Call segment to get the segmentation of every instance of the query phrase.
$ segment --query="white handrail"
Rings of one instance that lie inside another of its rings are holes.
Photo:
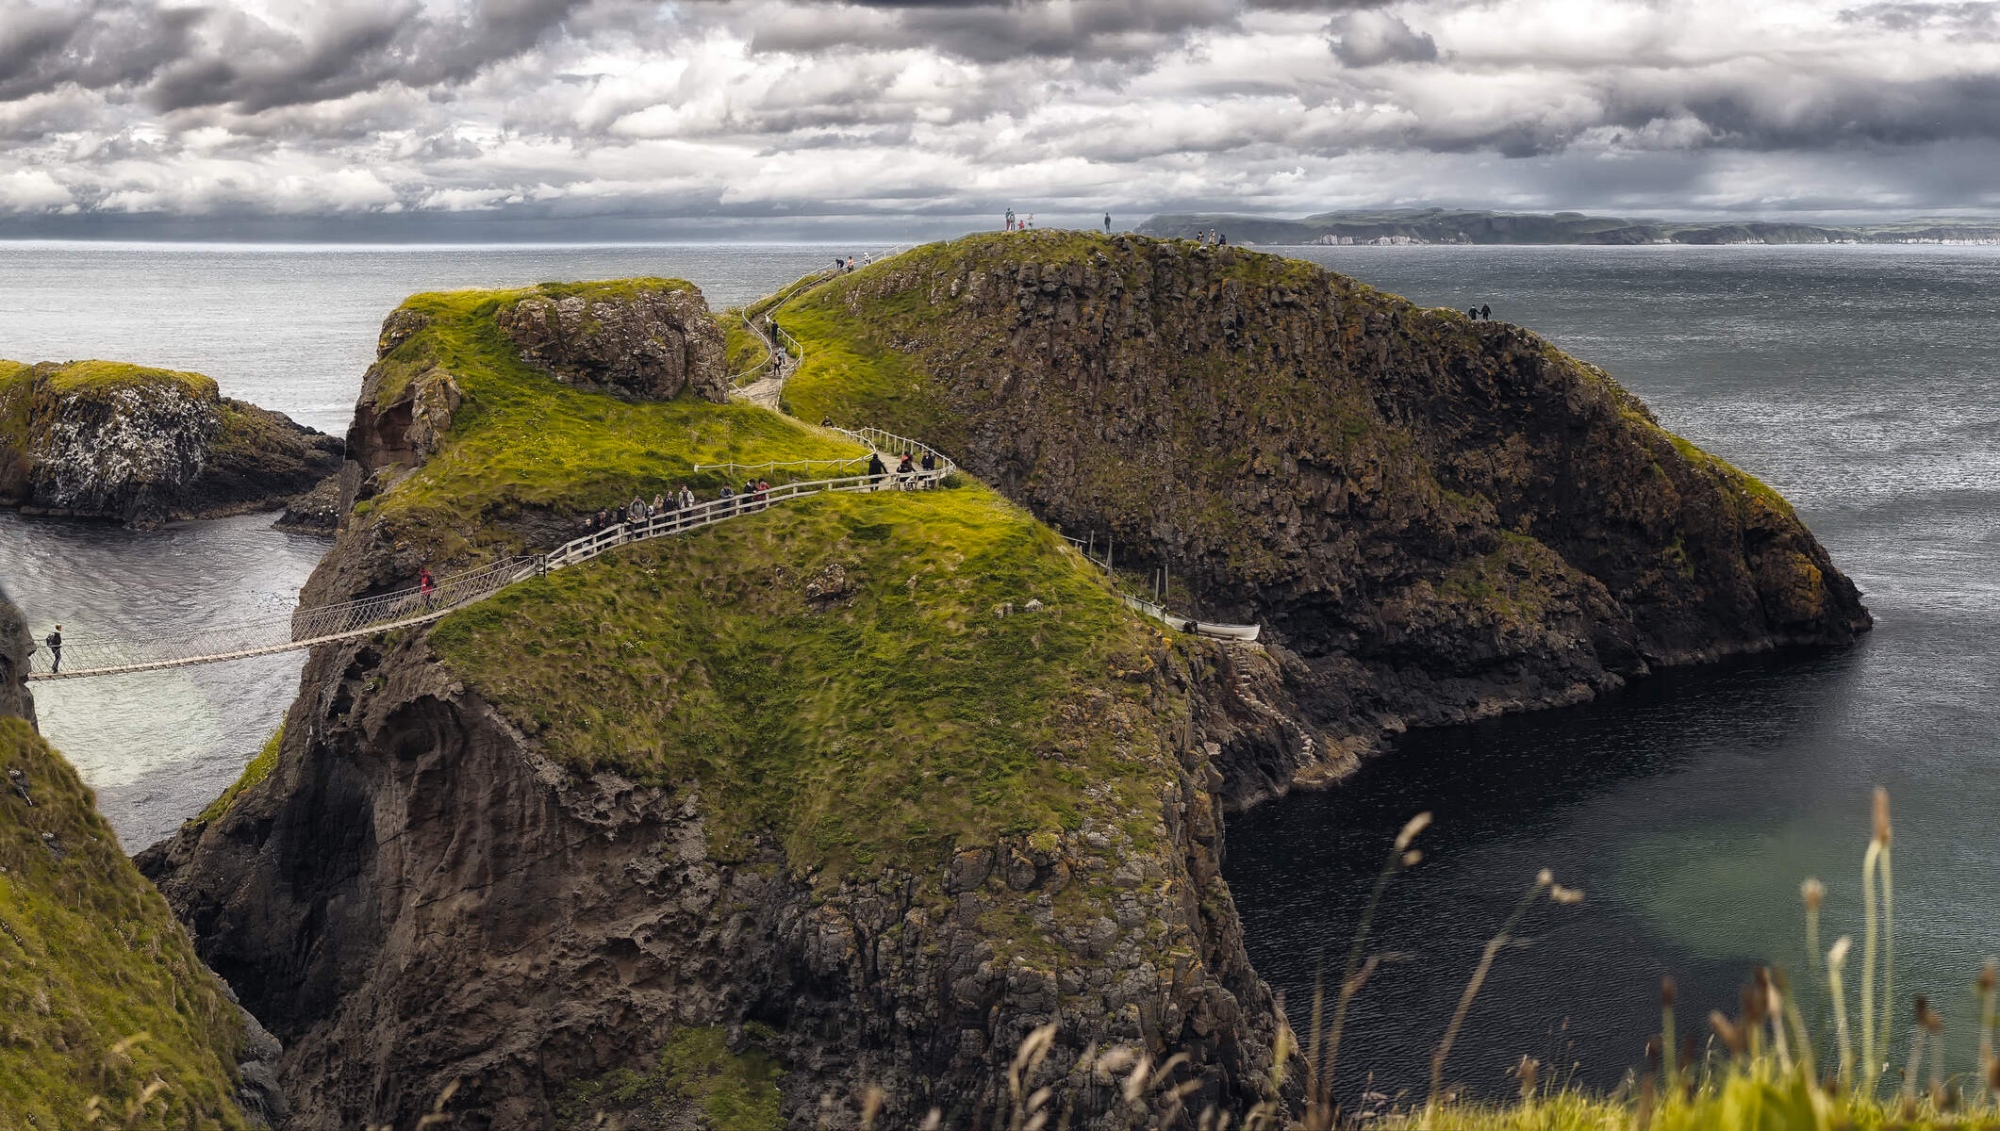
[[[928,489],[957,468],[941,456],[938,468],[901,473],[886,468],[882,475],[864,474],[790,483],[727,498],[721,498],[619,524],[570,540],[546,554],[512,557],[449,575],[427,589],[416,585],[389,593],[291,611],[285,614],[205,627],[199,634],[174,641],[149,641],[142,646],[73,636],[64,642],[64,658],[72,666],[59,672],[32,670],[42,659],[41,650],[31,657],[30,681],[67,680],[196,665],[300,649],[431,622],[529,578],[595,558],[610,549],[635,542],[683,533],[767,509],[774,503],[825,493]]]

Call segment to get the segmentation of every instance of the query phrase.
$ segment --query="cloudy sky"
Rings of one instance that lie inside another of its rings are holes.
[[[1109,211],[1133,222],[1157,210],[1212,209],[1294,214],[1347,206],[1432,205],[1679,215],[2000,213],[2000,1],[1822,4],[1794,0],[1048,0],[850,3],[833,0],[0,0],[0,221],[22,224],[363,221],[369,223],[640,219],[747,226],[945,224],[1014,207],[1055,219]]]

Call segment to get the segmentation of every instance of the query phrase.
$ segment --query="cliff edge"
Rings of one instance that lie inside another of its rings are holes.
[[[258,1053],[276,1054],[196,956],[190,940],[167,905],[127,859],[74,769],[36,733],[27,689],[18,681],[32,648],[20,612],[0,593],[0,1126],[55,1128],[99,1124],[138,1128],[240,1128],[264,1125],[261,1085],[271,1083]],[[259,1118],[245,1116],[244,1099]]]
[[[287,1044],[283,1074],[301,1122],[315,1127],[411,1122],[440,1103],[459,1127],[709,1126],[855,1127],[872,1087],[887,1095],[880,1125],[915,1126],[936,1106],[949,1127],[997,1121],[1049,1084],[1070,1127],[1152,1125],[1174,1104],[1236,1112],[1279,1099],[1282,1015],[1248,963],[1220,867],[1223,831],[1208,787],[1233,714],[1197,694],[1208,652],[1133,616],[1094,569],[1031,516],[970,479],[945,490],[824,495],[762,509],[688,535],[627,546],[413,630],[313,651],[273,759],[229,799],[143,859],[216,967]],[[339,600],[406,584],[416,572],[551,545],[577,533],[580,516],[687,484],[706,498],[749,475],[815,479],[867,456],[849,440],[761,409],[707,398],[724,364],[705,355],[671,400],[582,380],[513,329],[546,318],[543,292],[418,295],[389,317],[350,432],[352,498],[333,549],[307,586],[308,600]],[[1016,1050],[1046,1025],[1050,1045],[1018,1095],[1008,1082]],[[1108,1073],[1187,1054],[1126,1098]],[[685,337],[717,332],[706,311],[684,303]],[[623,284],[599,284],[597,301],[619,304]],[[616,357],[595,373],[632,372]]]
[[[103,361],[34,364],[0,361],[0,503],[39,513],[114,518],[135,527],[276,508],[337,472],[342,458],[340,441],[302,426],[282,414],[221,396],[215,382],[206,376]]]
[[[1793,645],[1845,645],[1871,625],[1856,590],[1776,491],[1670,433],[1607,374],[1521,328],[1419,307],[1308,263],[1260,253],[1135,237],[1036,232],[972,237],[917,249],[824,285],[788,306],[786,328],[805,343],[807,358],[785,392],[797,415],[932,436],[966,467],[1065,532],[1112,550],[1141,586],[1167,572],[1174,606],[1211,619],[1264,622],[1286,701],[1320,737],[1312,761],[1236,776],[1228,788],[1233,805],[1316,780],[1398,731],[1583,700],[1656,668]]]

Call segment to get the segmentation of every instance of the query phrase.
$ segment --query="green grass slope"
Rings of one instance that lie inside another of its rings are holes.
[[[1157,639],[1055,534],[982,486],[837,496],[783,505],[683,537],[649,542],[515,589],[445,620],[431,643],[466,680],[575,770],[611,769],[646,783],[696,788],[716,819],[725,855],[762,831],[777,835],[794,870],[838,877],[894,864],[930,871],[956,846],[1076,828],[1087,810],[1134,810],[1153,777],[1169,711],[1115,673],[1144,670]]]
[[[968,481],[948,490],[831,495],[781,505],[688,535],[645,543],[519,586],[441,621],[430,641],[452,668],[571,769],[611,769],[643,783],[696,789],[713,819],[724,855],[773,835],[798,873],[842,877],[900,863],[931,874],[955,846],[1076,828],[1086,812],[1141,812],[1168,741],[1147,689],[1118,675],[1151,669],[1160,635],[1122,607],[1106,582],[1049,529],[984,487]],[[383,359],[403,374],[448,371],[464,397],[437,454],[377,499],[365,520],[448,551],[505,541],[504,520],[525,508],[580,514],[689,481],[704,495],[745,475],[696,468],[699,464],[855,457],[866,449],[763,408],[690,399],[635,403],[562,384],[522,363],[494,318],[529,291],[420,294],[403,305],[429,321]],[[769,475],[775,481],[826,476],[824,468]]]
[[[30,782],[31,805],[6,781],[0,799],[0,1127],[8,1131],[83,1127],[234,1128],[246,1126],[232,1098],[235,1055],[244,1033],[239,1013],[204,966],[165,902],[124,855],[74,770],[20,719],[0,718],[0,770],[21,770]]]
[[[371,501],[397,529],[430,544],[446,559],[488,540],[508,540],[488,525],[529,508],[577,516],[688,484],[706,495],[730,481],[740,485],[747,473],[714,465],[854,458],[864,450],[842,439],[748,405],[717,405],[694,398],[636,403],[558,382],[525,363],[494,317],[504,308],[533,294],[614,296],[638,284],[687,286],[676,281],[643,280],[588,284],[552,284],[509,291],[461,291],[414,295],[400,309],[425,316],[429,321],[383,358],[379,403],[388,404],[409,382],[437,370],[450,375],[462,398],[440,452],[383,498]],[[763,472],[776,483],[826,474],[823,469]]]

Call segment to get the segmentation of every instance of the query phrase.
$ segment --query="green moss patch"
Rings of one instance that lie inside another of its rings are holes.
[[[564,1128],[627,1125],[622,1117],[639,1117],[649,1126],[686,1126],[708,1131],[780,1131],[785,1126],[777,1082],[781,1072],[776,1062],[754,1046],[741,1054],[728,1051],[725,1031],[717,1027],[689,1027],[674,1031],[654,1070],[644,1073],[626,1070],[571,1087],[557,1109]],[[769,1033],[754,1024],[744,1029],[753,1040]]]
[[[760,833],[779,840],[795,873],[837,878],[902,863],[932,874],[957,844],[992,844],[997,836],[1075,828],[1088,811],[1128,813],[1157,781],[1174,703],[1153,702],[1152,683],[1119,678],[1149,668],[1158,637],[1121,606],[1103,580],[1042,525],[983,488],[816,497],[678,538],[634,545],[598,561],[521,585],[441,622],[430,642],[468,681],[574,770],[610,769],[643,782],[696,790],[713,820],[713,851],[740,859]]]
[[[32,807],[6,782],[0,798],[0,1020],[0,1126],[28,1128],[83,1127],[236,1128],[246,1126],[232,1099],[234,1058],[244,1035],[240,1015],[196,954],[164,900],[127,859],[73,769],[20,719],[0,719],[0,767],[23,770],[31,784]]]

